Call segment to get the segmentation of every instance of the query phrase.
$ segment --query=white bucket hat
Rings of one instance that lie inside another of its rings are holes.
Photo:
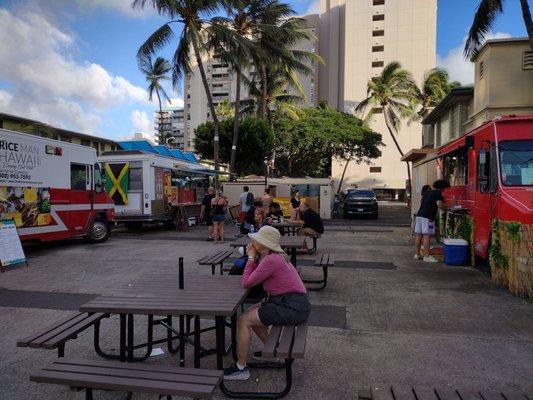
[[[248,235],[253,241],[257,242],[267,248],[274,252],[279,253],[284,253],[284,252],[280,245],[280,232],[275,228],[267,225],[260,228],[257,233],[249,233]]]

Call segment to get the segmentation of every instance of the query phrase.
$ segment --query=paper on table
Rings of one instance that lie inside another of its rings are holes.
[[[149,357],[158,356],[165,354],[162,348],[154,348],[151,353]]]

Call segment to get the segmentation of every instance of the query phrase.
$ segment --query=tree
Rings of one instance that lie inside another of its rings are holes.
[[[160,121],[159,125],[158,140],[159,144],[166,144],[168,137],[164,135],[162,127],[162,108],[161,95],[168,101],[170,100],[161,83],[166,80],[170,80],[170,76],[168,75],[172,68],[166,59],[158,56],[153,64],[150,57],[146,58],[140,66],[140,68],[143,73],[148,84],[147,90],[149,101],[152,101],[154,92],[155,92],[158,100]]]
[[[160,15],[169,17],[171,19],[155,31],[138,50],[137,57],[141,66],[145,59],[170,43],[174,37],[174,33],[171,24],[183,24],[183,29],[179,38],[177,47],[174,53],[172,62],[173,66],[173,83],[176,88],[183,75],[191,72],[190,55],[191,47],[201,76],[209,107],[213,120],[214,135],[213,154],[215,170],[219,171],[219,124],[210,88],[203,63],[202,56],[206,49],[205,44],[205,38],[208,34],[207,28],[213,25],[204,19],[219,9],[220,0],[133,0],[132,7],[137,8],[143,8],[149,3]]]
[[[490,31],[497,16],[504,11],[503,6],[505,0],[480,0],[467,39],[464,50],[465,57],[471,58],[477,52],[484,41],[486,34]],[[531,48],[533,51],[533,22],[528,4],[528,0],[520,0],[523,19],[529,39]]]
[[[244,116],[241,121],[239,138],[235,169],[241,175],[256,174],[260,175],[264,173],[264,167],[263,160],[270,155],[274,146],[274,140],[271,128],[265,120],[252,116]],[[196,152],[203,158],[208,158],[212,154],[213,148],[214,125],[211,121],[198,125],[195,131],[195,136],[194,143]],[[230,117],[220,122],[220,158],[222,162],[229,163],[231,156],[234,119]]]
[[[303,108],[299,110],[297,119],[287,115],[277,117],[275,121],[276,159],[275,167],[278,175],[299,176],[313,176],[317,177],[330,175],[332,156],[348,162],[353,161],[358,163],[367,162],[379,156],[379,148],[381,144],[381,135],[372,131],[362,120],[353,115],[343,113],[329,107],[326,103],[321,103],[319,107],[309,108]]]
[[[424,118],[429,112],[433,108],[444,99],[449,92],[460,85],[460,83],[456,81],[450,82],[448,72],[441,68],[435,68],[426,72],[421,88],[415,86],[416,92],[415,101],[420,108],[415,118]]]
[[[392,139],[399,153],[403,157],[404,153],[398,141],[397,133],[401,124],[401,119],[412,119],[416,113],[415,109],[417,88],[410,72],[402,68],[401,63],[394,61],[386,65],[380,75],[369,80],[367,84],[367,97],[356,106],[356,110],[366,114],[364,119],[367,123],[376,110],[381,110],[386,125]],[[409,166],[409,162],[406,161],[408,180],[411,181],[411,175]]]

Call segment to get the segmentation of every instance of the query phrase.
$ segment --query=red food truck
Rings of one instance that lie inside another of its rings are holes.
[[[445,204],[453,210],[464,210],[473,218],[473,244],[475,256],[487,261],[492,238],[493,221],[515,221],[524,226],[533,224],[533,116],[503,116],[491,120],[440,148],[438,152],[438,168],[441,178],[450,182],[451,188],[444,190]]]
[[[96,152],[93,148],[16,132],[0,129],[0,219],[14,219],[17,226],[21,240],[32,240],[49,241],[81,236],[94,243],[102,242],[108,239],[110,232],[110,225],[114,218],[114,203],[105,192],[100,168],[96,158]]]

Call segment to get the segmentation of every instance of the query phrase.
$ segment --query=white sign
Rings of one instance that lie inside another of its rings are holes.
[[[14,220],[0,220],[0,265],[1,267],[18,264],[26,263],[26,259]]]
[[[11,135],[7,136],[0,132],[0,186],[18,186],[22,184],[27,187],[34,186],[43,186],[45,182],[44,178],[46,171],[42,167],[43,157],[45,157],[45,142],[33,139],[31,135],[24,136],[20,135],[15,136]]]

